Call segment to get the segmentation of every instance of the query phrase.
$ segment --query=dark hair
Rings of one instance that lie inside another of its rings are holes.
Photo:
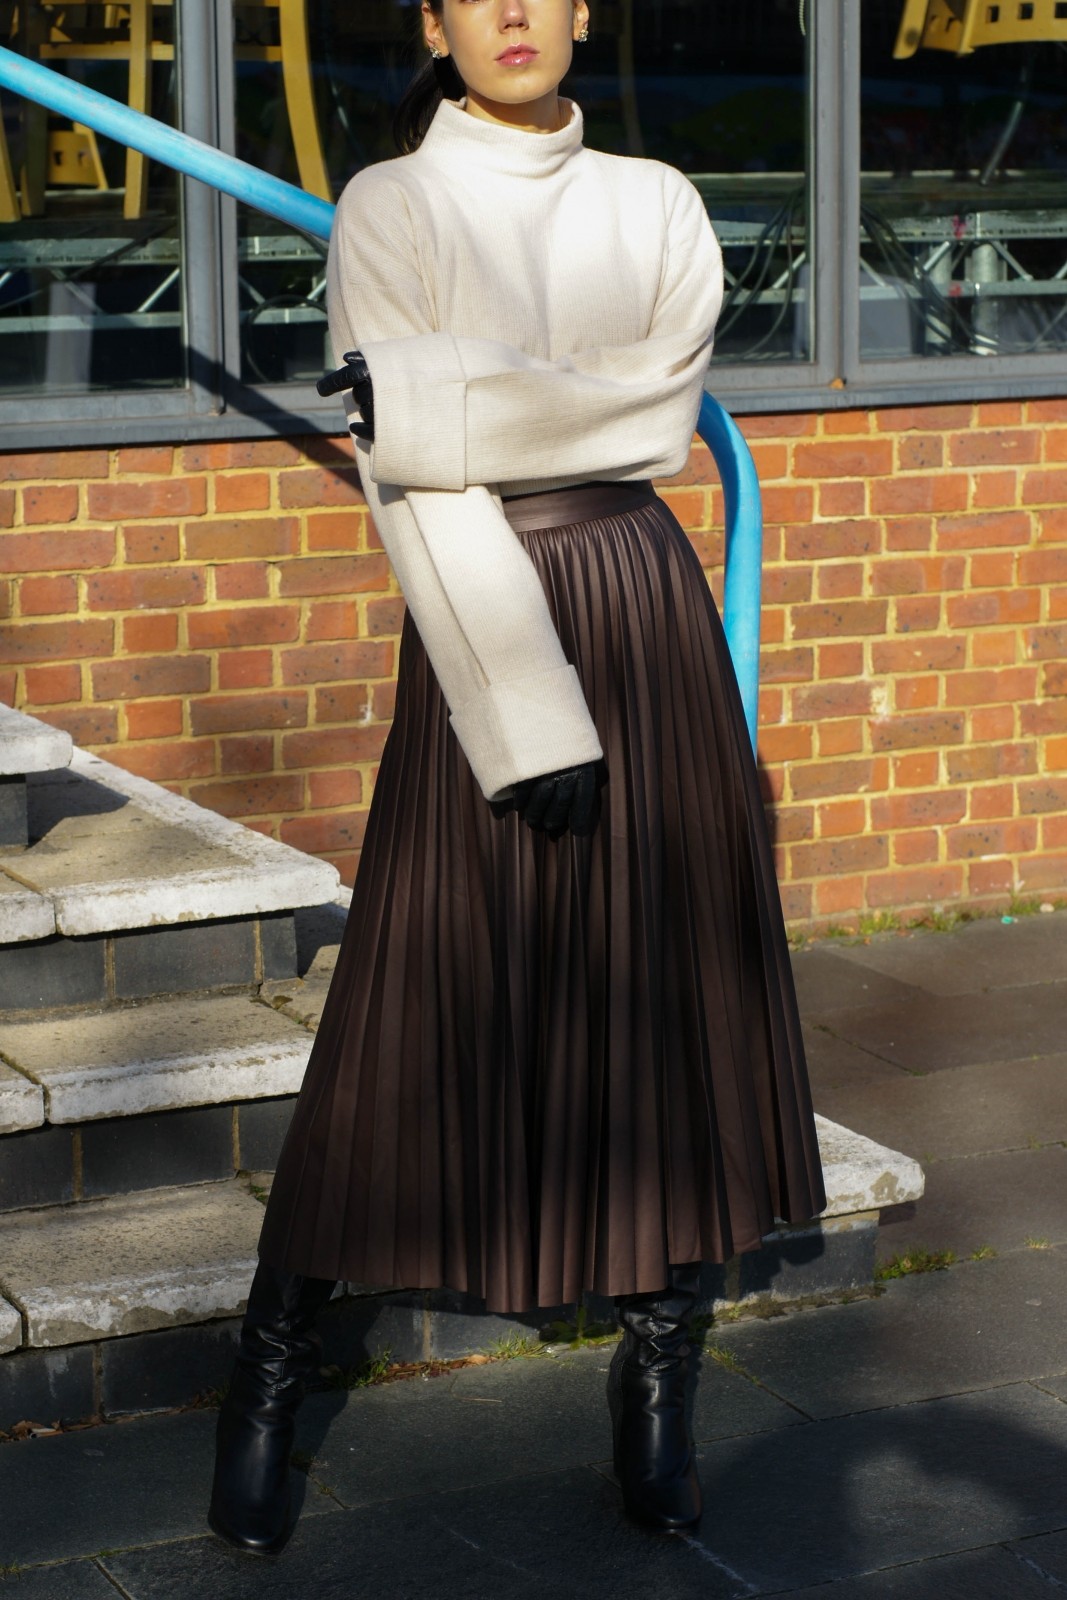
[[[443,98],[458,100],[466,93],[466,87],[450,54],[437,59],[431,59],[418,73],[404,94],[395,111],[392,126],[393,139],[401,156],[412,153],[420,146]],[[424,41],[420,14],[417,34],[412,38],[415,50],[422,49]],[[430,0],[431,10],[438,16],[443,8],[443,0]]]

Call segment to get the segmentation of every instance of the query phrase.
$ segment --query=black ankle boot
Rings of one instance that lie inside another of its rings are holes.
[[[219,1416],[216,1440],[216,1463],[208,1521],[214,1532],[238,1548],[261,1554],[272,1554],[283,1546],[290,1533],[289,1463],[297,1410],[321,1350],[321,1342],[311,1328],[315,1317],[332,1295],[335,1283],[293,1274],[260,1262],[251,1286],[233,1378]]]
[[[616,1303],[624,1336],[611,1361],[607,1388],[614,1435],[614,1465],[628,1516],[665,1532],[694,1527],[702,1514],[701,1492],[685,1417],[685,1395],[690,1353],[688,1321],[698,1296],[700,1264],[670,1267],[670,1286],[657,1293],[619,1297]]]

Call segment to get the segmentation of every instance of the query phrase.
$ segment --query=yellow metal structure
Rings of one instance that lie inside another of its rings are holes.
[[[90,129],[76,123],[69,129],[51,130],[48,136],[48,182],[50,186],[74,185],[102,190],[108,187],[95,135]]]
[[[116,60],[128,66],[127,104],[134,110],[151,116],[152,63],[174,60],[174,44],[159,35],[173,30],[156,26],[157,14],[173,13],[173,0],[127,0],[104,4],[88,0],[22,0],[17,9],[0,4],[11,19],[10,31],[21,53],[52,67],[64,61]],[[253,26],[245,29],[250,41],[235,46],[237,59],[265,60],[280,63],[289,123],[302,188],[326,200],[332,199],[315,105],[306,0],[237,0],[234,11]],[[43,214],[47,184],[79,184],[107,188],[94,137],[85,130],[48,130],[48,114],[41,106],[27,105],[23,114],[26,155],[17,186],[0,126],[0,222]],[[126,150],[123,213],[128,219],[143,216],[147,203],[148,161],[142,153],[130,147]],[[265,12],[276,16],[278,43],[258,41]]]
[[[981,47],[1003,44],[1042,42],[1067,42],[1067,0],[906,0],[894,52],[896,59],[910,58],[920,48],[944,50],[963,56]]]

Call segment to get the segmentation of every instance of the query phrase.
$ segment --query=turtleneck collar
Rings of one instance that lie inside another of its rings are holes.
[[[466,110],[466,96],[457,102],[445,98],[438,108],[418,151],[442,163],[458,161],[475,164],[498,173],[516,176],[543,177],[552,175],[583,147],[583,118],[580,106],[573,100],[561,95],[562,108],[571,107],[570,120],[558,131],[546,133],[511,128],[470,115]]]

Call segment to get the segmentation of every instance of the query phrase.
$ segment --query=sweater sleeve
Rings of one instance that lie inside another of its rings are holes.
[[[486,798],[507,798],[517,781],[602,756],[602,749],[574,668],[566,659],[536,570],[503,514],[498,494],[487,484],[455,489],[410,489],[400,483],[376,482],[370,469],[371,444],[356,439],[356,453],[367,503],[450,710],[450,722]],[[358,177],[338,206],[347,225],[335,228],[330,247],[327,296],[331,337],[337,359],[369,339],[410,339],[434,329],[434,314],[427,288],[402,230],[395,196],[374,195],[366,205]],[[440,419],[432,420],[419,446],[433,457],[439,446]],[[348,394],[345,409],[356,415],[354,399]]]
[[[684,175],[665,165],[667,236],[661,283],[648,335],[635,343],[579,351],[553,361],[537,358],[503,342],[438,333],[362,342],[375,394],[375,437],[368,468],[375,481],[459,490],[468,485],[571,476],[667,477],[684,467],[695,429],[723,291],[722,253],[698,190]]]

